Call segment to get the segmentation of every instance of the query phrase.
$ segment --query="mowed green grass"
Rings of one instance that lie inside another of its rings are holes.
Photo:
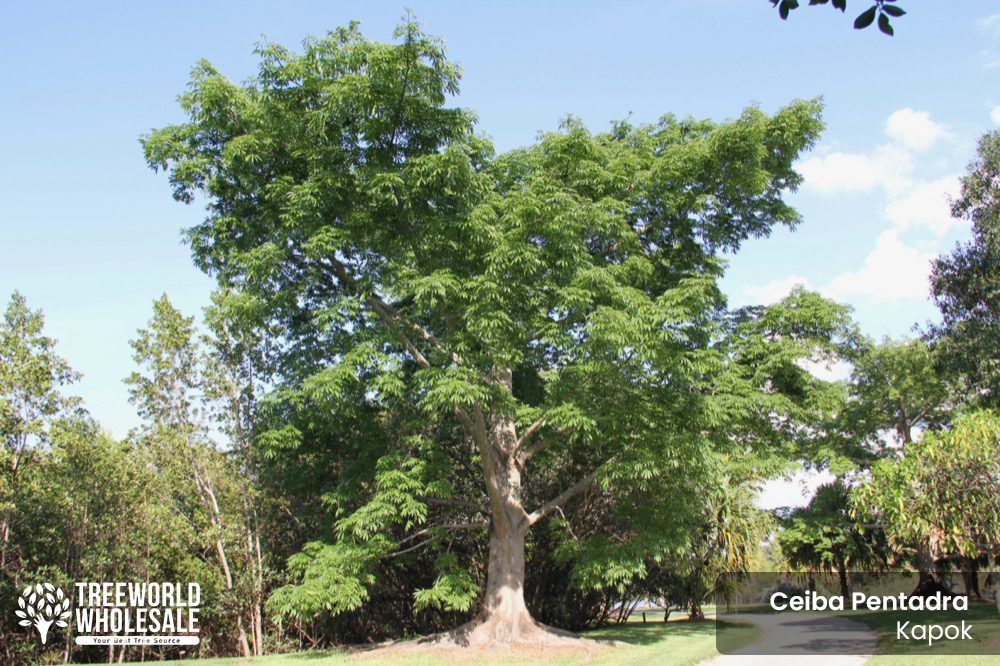
[[[408,655],[365,653],[353,656],[343,652],[311,652],[266,656],[252,659],[234,658],[197,660],[199,664],[211,666],[319,666],[353,664],[364,665],[434,666],[443,662],[461,663],[465,666],[491,666],[503,664],[519,664],[540,665],[545,664],[603,666],[637,666],[649,664],[663,664],[673,666],[688,666],[717,656],[715,637],[715,622],[711,620],[701,622],[673,621],[665,623],[660,619],[643,624],[640,617],[626,624],[587,632],[585,638],[620,641],[631,645],[610,648],[602,646],[590,653],[573,653],[562,650],[534,655],[496,653],[491,655],[459,654],[457,650],[440,654],[430,651],[424,654]],[[742,623],[734,631],[743,633],[745,644],[761,638],[762,630],[758,627]]]

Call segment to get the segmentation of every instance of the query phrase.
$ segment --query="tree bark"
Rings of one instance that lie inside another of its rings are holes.
[[[979,583],[978,570],[978,564],[975,558],[963,558],[962,563],[966,566],[963,566],[962,574],[966,595],[971,599],[978,600],[982,599]]]
[[[918,546],[915,563],[918,571],[918,587],[936,582],[936,558],[930,543],[923,543]]]
[[[526,519],[517,525],[510,526],[505,518],[491,522],[490,546],[486,588],[481,607],[476,618],[446,634],[447,640],[461,646],[499,646],[576,644],[580,638],[574,634],[543,625],[535,620],[526,606],[524,596]],[[519,507],[515,497],[509,495],[510,505]]]
[[[475,619],[447,633],[426,639],[430,642],[452,642],[461,646],[512,645],[548,645],[579,641],[575,634],[549,627],[538,622],[531,616],[524,599],[525,561],[525,537],[533,521],[522,505],[521,469],[517,456],[518,439],[514,420],[510,415],[499,412],[486,416],[478,404],[472,409],[473,435],[479,448],[490,504],[490,541],[486,588],[480,611]],[[511,369],[495,367],[490,374],[490,381],[511,392]]]
[[[847,574],[846,567],[842,566],[838,568],[838,572],[841,595],[846,602],[850,596],[850,592]]]

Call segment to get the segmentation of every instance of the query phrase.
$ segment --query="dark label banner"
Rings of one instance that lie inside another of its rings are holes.
[[[994,600],[998,583],[996,574],[955,572],[921,580],[917,573],[871,574],[867,573],[821,574],[753,573],[724,576],[718,580],[716,598],[716,634],[718,650],[724,654],[761,655],[861,655],[883,654],[906,655],[1000,655],[1000,605]],[[764,628],[763,637],[747,645],[745,623]]]

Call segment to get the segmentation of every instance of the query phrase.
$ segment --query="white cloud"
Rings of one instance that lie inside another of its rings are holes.
[[[878,303],[899,301],[911,299],[924,300],[928,298],[931,262],[937,255],[920,251],[901,242],[898,236],[898,230],[894,228],[884,232],[876,238],[875,245],[859,269],[842,272],[825,285],[812,286],[806,278],[794,274],[757,286],[743,286],[744,301],[750,303],[771,304],[786,296],[797,285],[820,292],[824,297],[843,302],[855,301],[859,298],[868,299]],[[846,376],[845,368],[834,366],[828,367],[819,362],[801,366],[819,377],[825,379],[840,379]]]
[[[920,151],[927,150],[939,140],[948,137],[949,133],[944,126],[931,120],[930,113],[923,111],[916,111],[910,108],[904,108],[894,112],[887,118],[885,130],[887,136],[892,140],[911,150]]]
[[[1000,105],[994,106],[991,112],[990,116],[992,121],[996,124],[1000,125]]]
[[[805,278],[795,275],[790,276],[776,280],[760,286],[748,286],[744,287],[744,293],[747,298],[747,302],[758,304],[772,304],[777,302],[789,294],[792,289],[798,285],[802,285],[809,289],[809,282]]]
[[[913,170],[913,158],[910,152],[893,145],[886,144],[875,149],[871,154],[834,152],[822,157],[813,157],[803,161],[797,165],[797,169],[803,176],[805,185],[826,194],[832,194],[850,191],[870,191],[878,187],[895,190],[905,187],[909,183],[908,174]]]
[[[981,31],[991,35],[992,36],[1000,36],[1000,14],[995,14],[990,16],[982,17],[976,20],[976,27]]]
[[[904,107],[889,115],[885,123],[886,141],[873,149],[856,153],[833,151],[811,157],[797,165],[807,187],[825,194],[877,191],[883,207],[881,213],[888,228],[879,235],[861,266],[841,273],[824,284],[812,285],[802,275],[793,275],[756,286],[745,286],[741,293],[749,303],[773,303],[785,295],[798,283],[817,290],[825,296],[840,301],[864,299],[876,302],[894,302],[911,299],[925,300],[928,296],[930,267],[935,254],[923,251],[939,244],[929,238],[939,239],[958,225],[966,224],[950,215],[949,197],[957,197],[960,191],[959,177],[953,175],[927,180],[924,175],[935,154],[923,153],[955,138],[946,126],[933,120],[930,113]],[[999,105],[994,112],[994,119],[1000,125]],[[904,233],[907,240],[908,246],[901,239]]]
[[[1000,67],[1000,55],[990,49],[985,49],[980,52],[980,56],[983,62],[982,67],[985,69],[994,69]]]
[[[841,300],[851,296],[860,296],[869,298],[877,302],[892,302],[907,299],[926,299],[928,294],[928,278],[933,254],[923,253],[902,244],[898,239],[897,231],[893,229],[882,233],[877,239],[875,247],[868,256],[860,269],[843,273],[833,279],[828,288],[830,293]]]
[[[856,191],[871,191],[882,187],[894,196],[913,186],[912,174],[917,163],[915,153],[926,151],[942,140],[954,138],[945,125],[933,121],[929,112],[903,108],[889,115],[885,124],[885,134],[889,140],[869,151],[855,153],[836,151],[806,159],[796,165],[803,177],[805,186],[826,194]]]
[[[901,196],[892,200],[887,206],[884,213],[897,229],[904,230],[915,228],[926,229],[940,237],[955,226],[964,223],[951,216],[948,198],[958,196],[960,189],[958,176],[949,176],[933,181],[916,185]]]

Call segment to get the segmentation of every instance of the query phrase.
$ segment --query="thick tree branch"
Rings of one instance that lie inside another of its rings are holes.
[[[493,442],[491,442],[486,429],[486,420],[480,404],[478,401],[473,404],[473,414],[477,441],[479,441],[481,446],[487,448],[500,455],[501,453]]]
[[[329,257],[329,265],[321,264],[332,271],[339,282],[357,295],[367,301],[383,323],[387,326],[401,344],[421,368],[429,368],[430,364],[424,356],[400,329],[397,323],[398,315],[393,309],[375,296],[367,294],[359,286],[357,282],[344,265],[337,258]]]
[[[565,502],[589,488],[596,479],[600,471],[610,460],[609,460],[571,486],[555,498],[528,515],[528,526],[533,525],[550,513],[558,508]]]
[[[400,329],[397,323],[376,299],[372,304],[373,309],[379,317],[386,325],[404,348],[408,351],[418,365],[422,368],[426,369],[431,367],[426,358]]]
[[[364,293],[342,263],[334,258],[329,258],[329,267],[340,282],[351,289],[357,295],[367,300],[380,319],[389,329],[414,360],[419,367],[426,369],[431,367],[429,361],[400,328],[399,323],[402,322],[415,331],[424,340],[449,357],[456,364],[461,365],[462,361],[457,355],[445,349],[435,336],[422,327],[405,319],[397,310],[376,296]],[[476,427],[466,411],[457,405],[452,409],[470,436],[476,437]]]
[[[519,438],[515,447],[515,455],[520,454],[527,442],[531,437],[543,424],[544,420],[544,416],[543,416],[530,425]]]
[[[452,409],[456,415],[468,434],[475,440],[477,439],[476,427],[472,419],[465,410],[455,404]]]
[[[484,521],[482,522],[440,525],[432,526],[419,531],[401,540],[400,545],[430,532],[431,530],[440,529],[454,530],[467,529],[488,528],[488,523]],[[391,553],[385,556],[387,558],[397,557],[412,552],[421,548],[440,538],[443,535],[435,535],[415,545],[402,550]]]
[[[392,306],[373,296],[369,299],[374,303],[377,303],[386,310],[389,315],[415,332],[422,339],[439,351],[447,356],[457,365],[464,365],[464,362],[458,354],[449,350],[431,333],[426,329],[418,324],[407,319]]]
[[[522,467],[531,457],[544,450],[557,441],[557,438],[553,437],[548,438],[537,441],[526,449],[520,452],[518,456],[518,462]]]
[[[329,267],[334,273],[338,280],[351,289],[356,295],[365,299],[379,315],[385,323],[402,324],[416,333],[420,338],[445,355],[457,365],[464,365],[463,361],[459,355],[447,349],[430,331],[405,317],[395,308],[373,294],[365,293],[340,261],[335,258],[329,258]],[[394,326],[394,332],[398,330],[398,326]],[[397,334],[402,336],[402,330]]]
[[[399,323],[404,323],[417,332],[420,337],[448,356],[457,364],[461,364],[461,359],[455,354],[446,350],[434,336],[420,326],[408,321],[399,314],[397,310],[374,295],[365,294],[343,264],[335,258],[328,258],[330,263],[327,267],[332,270],[337,279],[357,295],[367,300],[379,318],[389,329],[420,368],[426,369],[431,367],[429,361],[400,328]],[[453,406],[454,412],[469,435],[476,438],[476,427],[469,415],[461,407]]]

